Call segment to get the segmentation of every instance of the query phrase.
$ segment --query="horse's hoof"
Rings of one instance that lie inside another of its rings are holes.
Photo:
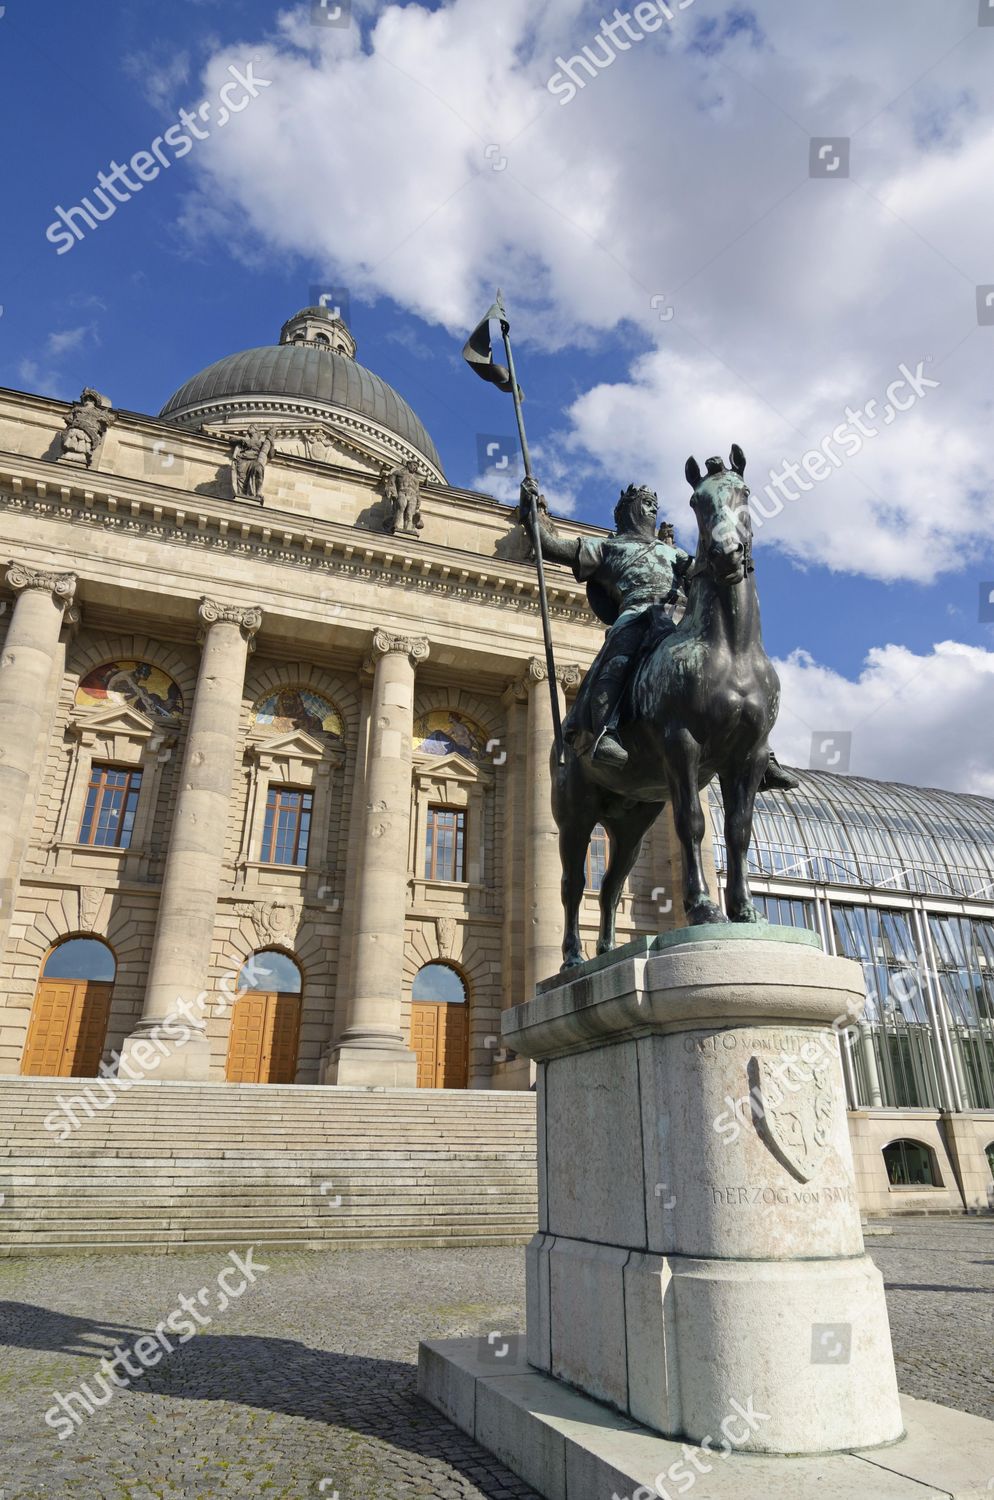
[[[565,959],[561,966],[560,972],[565,973],[582,965],[585,961],[582,956],[572,956]]]
[[[736,923],[760,924],[766,920],[761,912],[751,903],[732,909],[729,914],[729,920]]]
[[[711,924],[726,924],[728,920],[725,915],[715,903],[708,901],[693,908],[686,913],[689,925],[693,926]]]
[[[615,948],[616,944],[614,940],[599,940],[597,945],[596,952],[598,956],[611,952]]]

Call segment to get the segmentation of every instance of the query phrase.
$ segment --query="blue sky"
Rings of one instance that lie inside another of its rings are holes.
[[[5,114],[19,149],[4,153],[5,227],[0,293],[0,383],[68,398],[94,384],[120,407],[152,413],[196,370],[230,351],[270,342],[315,286],[348,286],[360,359],[407,396],[434,436],[452,483],[511,493],[478,472],[477,434],[512,434],[511,404],[460,365],[459,346],[501,280],[514,318],[530,434],[553,508],[606,526],[620,487],[648,481],[691,546],[683,459],[744,446],[756,491],[780,465],[822,446],[850,408],[880,401],[902,364],[939,382],[761,529],[756,547],[768,649],[784,664],[783,744],[802,763],[814,728],[853,732],[853,771],[994,792],[994,775],[976,727],[992,728],[992,624],[979,619],[980,582],[994,578],[994,503],[990,475],[994,327],[978,326],[976,287],[994,283],[994,27],[978,25],[977,0],[880,0],[870,18],[857,0],[814,11],[783,0],[731,5],[695,0],[639,42],[604,41],[605,6],[554,0],[444,0],[400,6],[357,0],[349,27],[314,26],[309,4],[274,6],[255,0],[190,0],[95,7],[8,0],[0,25]],[[125,162],[252,60],[267,85],[245,111],[173,164],[64,255],[45,239],[57,205],[76,205],[113,161]],[[547,87],[556,69],[596,41],[603,64],[566,102]],[[812,177],[811,138],[848,142],[850,177]]]

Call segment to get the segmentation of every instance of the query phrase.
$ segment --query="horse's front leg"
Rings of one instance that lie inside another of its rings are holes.
[[[668,747],[670,766],[670,787],[675,827],[682,851],[684,872],[684,907],[689,925],[726,922],[726,918],[711,896],[704,872],[701,850],[706,824],[698,785],[699,751],[696,743],[686,731],[675,743],[671,741]]]
[[[725,812],[724,828],[727,862],[726,908],[731,922],[754,923],[763,920],[762,915],[752,902],[748,874],[748,851],[751,840],[755,798],[766,769],[768,754],[765,750],[740,770],[720,777]]]
[[[584,962],[580,931],[579,915],[586,882],[586,857],[593,821],[582,815],[578,821],[566,822],[559,829],[559,843],[562,872],[561,892],[565,919],[562,969],[567,970]]]

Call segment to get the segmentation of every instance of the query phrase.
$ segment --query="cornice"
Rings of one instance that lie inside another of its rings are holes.
[[[328,581],[365,581],[424,594],[466,600],[526,615],[539,615],[538,581],[531,566],[440,547],[417,538],[397,537],[273,509],[246,508],[244,502],[206,497],[89,470],[82,485],[76,475],[32,459],[19,459],[20,473],[13,473],[9,456],[0,455],[0,512],[19,513],[63,525],[186,548],[213,557],[251,558],[276,566],[295,568]],[[590,616],[584,591],[570,579],[547,580],[550,615],[560,621],[589,626]],[[73,551],[81,562],[85,547],[74,541]]]

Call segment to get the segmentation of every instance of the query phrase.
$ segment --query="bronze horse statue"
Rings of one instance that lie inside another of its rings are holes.
[[[778,716],[780,681],[763,647],[752,557],[752,532],[744,453],[736,444],[731,450],[729,470],[720,459],[709,459],[705,475],[692,457],[685,467],[700,532],[696,555],[689,574],[686,614],[677,626],[659,610],[632,672],[618,736],[629,756],[625,769],[602,765],[567,744],[563,764],[552,754],[553,810],[559,830],[565,924],[563,969],[583,963],[578,915],[585,885],[586,854],[592,830],[599,822],[607,831],[610,853],[600,892],[601,924],[597,953],[609,952],[616,943],[616,912],[623,886],[637,859],[643,838],[669,801],[683,855],[685,913],[690,925],[761,920],[750,896],[747,866],[755,797],[766,772],[770,754],[769,738]],[[726,917],[711,896],[702,868],[701,847],[706,828],[699,793],[717,775],[724,799],[727,866]]]

